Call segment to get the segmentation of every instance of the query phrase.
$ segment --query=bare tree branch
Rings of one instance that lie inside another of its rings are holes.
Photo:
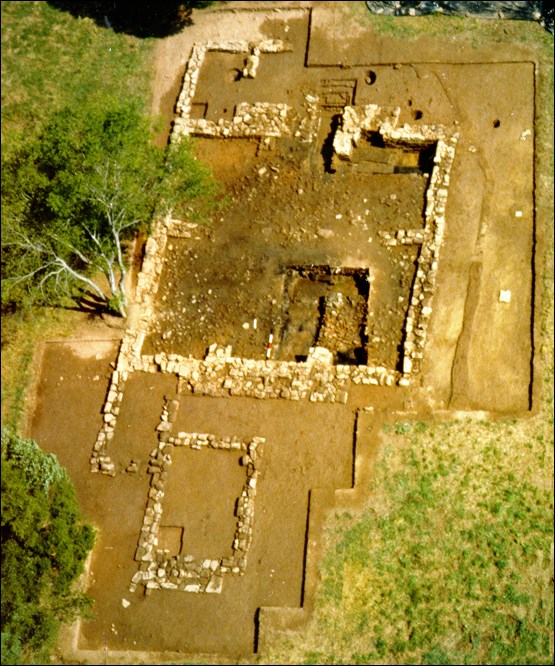
[[[52,257],[34,269],[23,274],[7,278],[2,282],[16,284],[30,280],[42,272],[45,272],[37,286],[37,290],[44,294],[44,288],[49,279],[55,276],[64,273],[76,280],[85,284],[103,300],[108,301],[108,299],[101,289],[89,278],[73,268],[68,263],[55,249],[44,242],[34,238],[19,229],[15,229],[11,232],[15,237],[14,241],[9,239],[3,243],[3,247],[17,247],[34,256],[38,259],[42,257]],[[59,242],[80,256],[82,254],[71,244],[52,233],[51,240]],[[55,266],[58,270],[50,270]]]

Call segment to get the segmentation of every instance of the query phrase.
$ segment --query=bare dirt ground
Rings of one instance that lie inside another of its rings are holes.
[[[331,171],[329,146],[334,120],[344,103],[400,106],[400,124],[438,123],[460,131],[446,214],[447,226],[421,378],[408,388],[351,386],[347,405],[182,395],[177,430],[266,438],[256,505],[253,539],[245,576],[226,576],[221,594],[193,594],[169,590],[128,592],[137,564],[134,557],[149,487],[148,456],[158,443],[156,430],[166,397],[175,394],[177,380],[173,375],[136,373],[128,380],[111,450],[118,473],[115,479],[89,472],[89,456],[102,420],[101,411],[122,330],[107,329],[104,342],[84,331],[80,341],[45,344],[30,433],[46,450],[55,452],[74,480],[84,513],[100,530],[92,557],[87,588],[95,600],[95,619],[82,623],[62,647],[66,657],[94,663],[107,656],[115,663],[183,658],[183,654],[211,654],[211,659],[250,658],[264,636],[264,621],[280,623],[268,608],[311,608],[322,506],[314,497],[333,498],[335,489],[361,489],[379,441],[375,425],[386,415],[401,409],[433,416],[433,410],[481,410],[495,414],[521,414],[530,409],[533,359],[534,220],[534,65],[528,54],[485,48],[454,52],[447,42],[401,41],[374,35],[368,28],[351,22],[344,3],[248,3],[194,14],[195,24],[179,35],[161,40],[157,53],[153,111],[163,114],[168,130],[192,44],[220,39],[281,39],[291,44],[291,53],[265,55],[255,80],[236,79],[244,58],[232,54],[210,53],[203,65],[195,97],[196,112],[208,119],[230,118],[238,101],[286,102],[300,113],[306,93],[320,96],[322,117],[317,140],[307,145],[291,139],[273,140],[268,146],[252,139],[196,139],[197,155],[211,165],[230,201],[206,228],[198,228],[191,238],[169,238],[156,305],[156,316],[142,353],[169,352],[201,359],[210,343],[232,346],[234,355],[263,360],[270,332],[277,332],[276,359],[304,358],[315,340],[320,299],[341,291],[358,313],[361,293],[354,279],[316,284],[290,268],[325,265],[370,270],[369,327],[365,340],[356,325],[349,332],[353,344],[336,352],[335,362],[358,363],[357,350],[363,347],[366,361],[397,367],[416,260],[413,246],[384,247],[378,232],[422,228],[425,190],[431,166],[426,155],[381,155],[382,163],[399,167],[394,173],[376,173],[376,153],[361,153],[354,168]],[[173,550],[183,542],[200,557],[222,556],[233,532],[233,501],[242,483],[237,459],[214,451],[181,451],[170,473],[164,508],[163,537]],[[499,303],[499,291],[511,290],[511,303]],[[133,458],[138,461],[138,473],[123,472]],[[364,434],[355,434],[363,414]]]

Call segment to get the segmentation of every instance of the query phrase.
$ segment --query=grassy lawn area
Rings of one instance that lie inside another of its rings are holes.
[[[385,427],[384,443],[367,507],[359,513],[337,513],[329,518],[327,528],[327,554],[320,568],[320,581],[315,616],[302,637],[287,637],[271,656],[272,663],[340,664],[552,664],[553,594],[553,493],[551,484],[553,467],[552,420],[546,403],[545,412],[529,420],[486,422],[456,420],[442,423],[400,422]]]
[[[147,110],[150,97],[151,70],[150,63],[155,40],[144,40],[98,26],[91,18],[74,18],[68,13],[54,8],[47,2],[16,2],[2,2],[2,150],[8,152],[32,135],[38,132],[51,112],[66,105],[86,105],[95,99],[115,96],[138,100]]]

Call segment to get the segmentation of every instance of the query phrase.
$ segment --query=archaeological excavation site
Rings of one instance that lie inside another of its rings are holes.
[[[468,412],[492,416],[523,415],[534,410],[535,262],[537,247],[534,200],[535,64],[521,48],[450,48],[449,43],[381,36],[350,18],[342,3],[229,3],[196,15],[192,26],[160,43],[155,104],[167,123],[169,142],[192,141],[198,159],[209,165],[225,192],[225,202],[208,222],[170,216],[155,220],[135,278],[133,305],[121,336],[82,344],[46,343],[32,429],[35,438],[60,447],[79,438],[79,453],[64,463],[79,478],[86,512],[94,517],[100,536],[89,561],[86,588],[95,600],[94,618],[80,621],[67,638],[67,653],[83,661],[107,650],[116,664],[135,655],[219,655],[248,658],[260,651],[272,630],[298,627],[310,617],[321,549],[322,520],[337,500],[359,502],[372,472],[382,422],[405,418],[435,419]],[[75,401],[86,386],[87,400]]]

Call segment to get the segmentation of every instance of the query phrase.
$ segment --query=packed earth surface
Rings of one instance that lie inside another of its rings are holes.
[[[321,519],[338,498],[355,501],[371,471],[382,421],[403,414],[435,419],[463,411],[516,416],[532,409],[534,379],[536,222],[534,211],[535,63],[521,48],[452,47],[448,39],[407,41],[378,35],[349,12],[348,3],[325,2],[235,3],[193,14],[194,25],[158,43],[153,111],[162,115],[172,141],[191,135],[198,158],[209,164],[226,197],[207,225],[193,219],[161,220],[144,248],[141,272],[131,280],[136,300],[124,329],[114,320],[92,321],[75,340],[44,343],[30,433],[46,450],[55,452],[75,483],[83,511],[99,530],[84,585],[95,601],[94,618],[74,626],[61,647],[66,657],[120,661],[205,654],[244,659],[261,649],[271,629],[296,626],[310,610],[317,573]],[[430,198],[439,161],[438,143],[452,147],[443,186],[442,233],[430,244]],[[381,114],[373,125],[342,144],[351,118],[363,118],[366,111]],[[264,115],[262,131],[252,111]]]

